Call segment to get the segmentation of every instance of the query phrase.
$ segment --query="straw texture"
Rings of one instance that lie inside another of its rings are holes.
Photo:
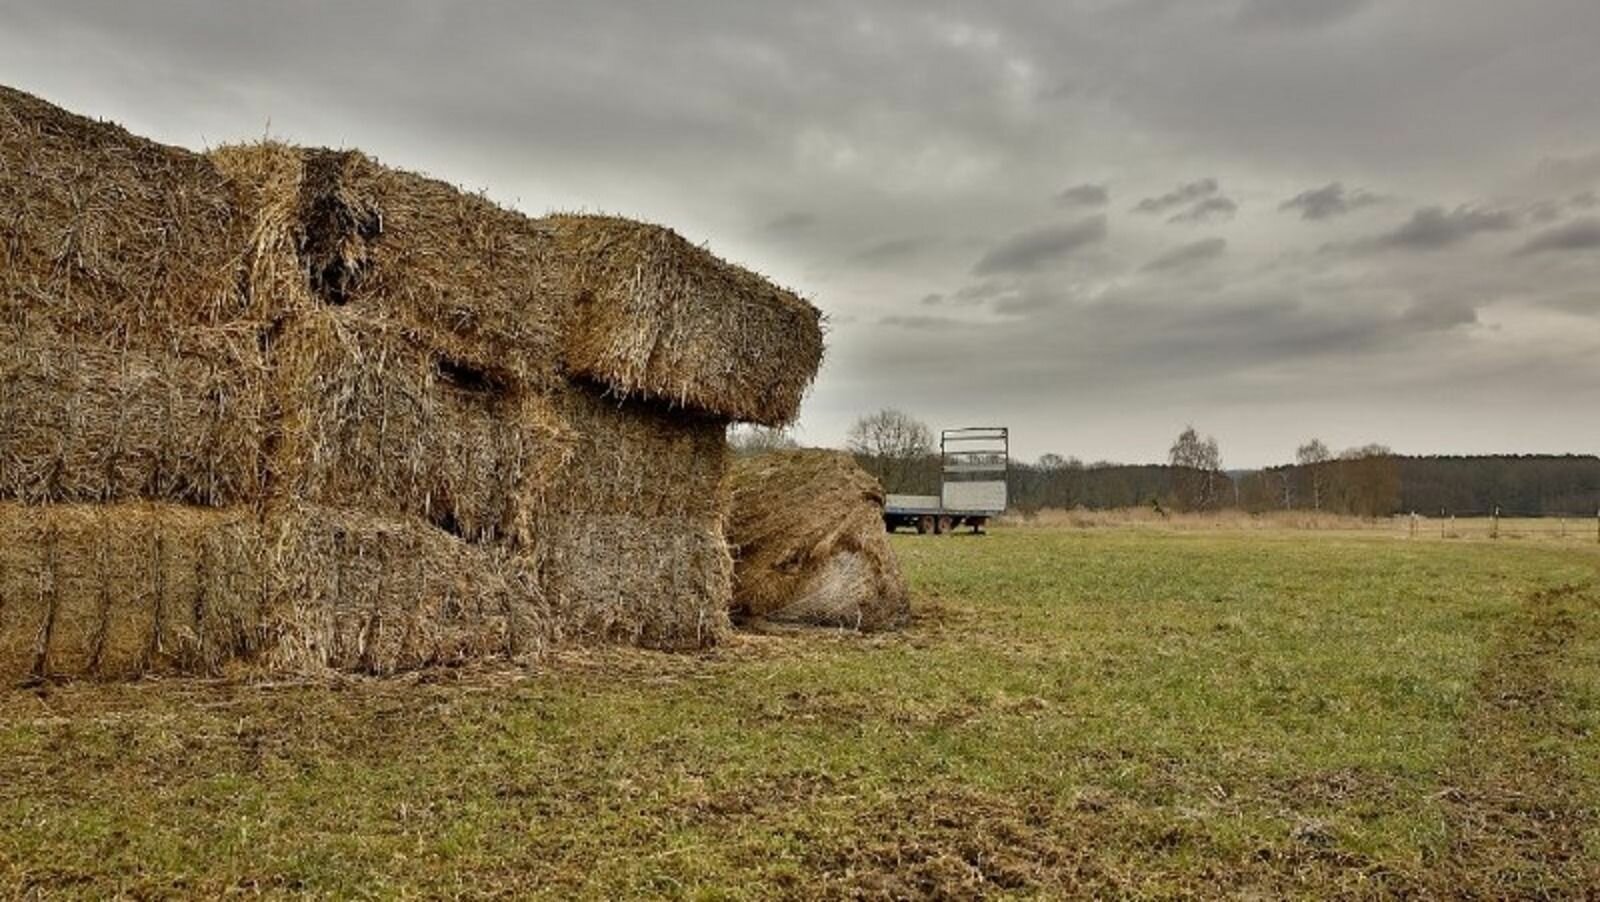
[[[821,316],[807,302],[659,227],[606,217],[527,217],[445,183],[385,167],[360,152],[304,149],[270,141],[197,153],[156,144],[0,87],[0,539],[0,679],[130,676],[150,672],[390,672],[480,658],[536,656],[552,642],[628,642],[667,648],[704,647],[727,632],[732,567],[724,538],[729,421],[785,422],[794,416],[822,355]]]
[[[728,535],[735,559],[733,598],[735,615],[777,621],[878,630],[901,625],[908,615],[908,594],[883,525],[884,496],[880,485],[845,453],[808,449],[745,456],[735,460],[731,478],[731,507]]]

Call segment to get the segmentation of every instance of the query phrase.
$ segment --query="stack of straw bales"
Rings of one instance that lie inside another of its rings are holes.
[[[732,468],[728,538],[735,557],[733,601],[735,615],[772,621],[877,630],[903,625],[909,613],[908,595],[884,527],[884,496],[881,486],[846,453],[809,449],[771,452],[738,458]]]
[[[0,87],[0,678],[271,669],[313,673],[330,668],[378,673],[489,656],[534,654],[556,641],[626,641],[661,647],[701,647],[725,631],[732,569],[723,538],[727,422],[791,420],[821,358],[819,314],[806,302],[660,228],[602,216],[530,219],[439,182],[383,167],[362,154],[259,144],[198,154],[155,144]]]

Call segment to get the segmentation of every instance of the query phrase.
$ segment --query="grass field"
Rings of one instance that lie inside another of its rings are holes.
[[[402,682],[243,686],[170,681],[0,691],[0,887],[50,896],[271,894],[721,898],[1024,895],[1578,895],[1600,884],[1600,559],[1595,546],[1541,542],[1431,541],[1283,530],[1030,529],[998,529],[990,537],[896,537],[920,613],[904,634],[867,639],[828,634],[746,636],[703,657],[620,651],[565,654],[541,669],[441,672]]]

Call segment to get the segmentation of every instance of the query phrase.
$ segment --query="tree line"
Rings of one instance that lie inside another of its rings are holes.
[[[1387,516],[1400,513],[1473,515],[1500,511],[1506,516],[1587,515],[1600,511],[1600,457],[1589,455],[1404,456],[1375,443],[1337,453],[1315,438],[1298,447],[1294,462],[1255,470],[1225,470],[1217,440],[1185,427],[1169,449],[1166,464],[1134,465],[1084,461],[1051,453],[1031,462],[1012,459],[1007,483],[1011,504],[1020,510],[1154,506],[1164,510],[1197,511],[1231,508],[1249,511],[1312,510],[1363,516]],[[928,426],[898,410],[885,410],[859,419],[847,435],[847,448],[891,493],[938,494],[941,474],[937,445]],[[733,436],[736,452],[795,445],[787,435],[766,430],[746,430]]]

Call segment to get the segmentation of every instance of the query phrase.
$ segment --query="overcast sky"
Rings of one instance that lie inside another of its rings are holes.
[[[0,0],[0,81],[167,142],[196,147],[270,134],[299,143],[362,147],[390,164],[421,170],[532,213],[586,208],[657,221],[804,294],[830,316],[828,359],[800,422],[803,441],[838,444],[853,417],[884,405],[900,406],[934,426],[1010,425],[1019,457],[1052,451],[1089,460],[1157,461],[1186,422],[1218,437],[1228,467],[1283,462],[1312,434],[1337,448],[1379,441],[1406,453],[1600,451],[1600,4],[1592,0],[1041,0],[1010,3],[858,2],[291,2]]]

